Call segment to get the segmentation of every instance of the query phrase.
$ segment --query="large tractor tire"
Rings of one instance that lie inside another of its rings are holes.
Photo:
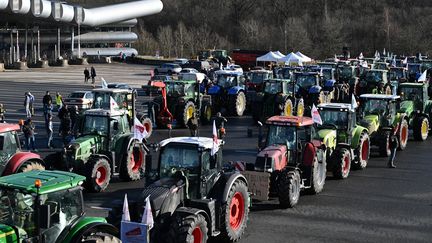
[[[399,130],[398,140],[399,144],[399,150],[403,150],[406,148],[408,140],[409,132],[408,121],[405,119],[404,118],[401,122]],[[426,134],[427,136],[427,133]]]
[[[307,191],[312,194],[317,194],[321,192],[323,190],[326,178],[327,169],[326,168],[326,161],[324,160],[320,162],[319,162],[317,157],[315,156],[313,163],[312,168],[311,188]]]
[[[349,176],[351,165],[351,159],[352,161],[351,155],[349,150],[345,148],[341,148],[337,150],[336,149],[333,159],[334,163],[332,173],[333,173],[333,177],[339,179],[345,179]]]
[[[102,225],[94,227],[85,227],[80,231],[73,236],[71,242],[75,242],[96,243],[119,243],[122,241],[118,238],[119,234],[119,233],[117,229],[116,229],[111,225],[106,224],[108,225]]]
[[[383,132],[378,140],[379,142],[378,146],[379,148],[379,155],[382,157],[389,157],[391,153],[390,144],[390,132]]]
[[[111,177],[111,170],[110,165],[107,159],[102,157],[95,157],[86,164],[85,173],[86,178],[85,187],[89,192],[99,192],[104,191],[108,187]]]
[[[429,131],[429,120],[425,117],[417,117],[413,122],[413,131],[414,139],[420,141],[424,141],[427,139]]]
[[[283,171],[279,178],[278,183],[278,193],[280,206],[283,208],[291,208],[295,206],[298,202],[300,195],[300,191],[301,181],[300,174],[298,170],[290,171],[284,170],[286,171]]]
[[[148,135],[144,138],[147,139],[150,137],[151,137],[153,130],[153,123],[151,119],[147,117],[141,117],[140,121],[146,130],[147,134]]]
[[[209,124],[211,122],[212,114],[212,108],[209,103],[203,103],[201,113],[201,120],[202,124]]]
[[[285,102],[283,109],[283,114],[281,115],[286,116],[292,116],[293,114],[293,104],[291,100],[289,99],[288,98]]]
[[[208,238],[208,230],[207,223],[203,215],[198,214],[196,215],[189,215],[185,217],[177,216],[175,221],[173,223],[172,227],[170,227],[169,234],[168,238],[172,239],[173,243],[206,243]]]
[[[229,109],[231,113],[232,114],[236,116],[242,116],[245,111],[246,107],[246,97],[244,93],[245,92],[239,92],[235,95],[232,95],[229,100]]]
[[[29,160],[29,161],[24,162],[18,169],[16,172],[16,173],[27,172],[35,170],[45,170],[45,168],[43,164],[42,164],[38,161]]]
[[[227,201],[222,209],[223,216],[222,220],[221,233],[222,240],[225,242],[234,242],[239,240],[243,234],[246,228],[247,224],[249,209],[248,202],[249,204],[249,196],[247,187],[245,183],[240,180],[235,181],[230,190]]]
[[[179,119],[177,121],[179,122],[180,120],[181,124],[181,125],[186,126],[189,119],[195,114],[196,110],[195,105],[192,101],[188,101],[180,112],[181,112]]]
[[[352,163],[353,169],[360,170],[366,168],[367,166],[370,155],[370,140],[369,135],[365,132],[363,132],[360,137],[359,140],[359,145],[357,149],[357,160],[355,161],[353,160],[354,163]]]
[[[133,140],[125,152],[124,158],[123,158],[121,166],[119,175],[122,180],[127,181],[133,181],[140,180],[143,173],[145,169],[145,158],[146,153],[142,145],[137,142],[139,141]]]

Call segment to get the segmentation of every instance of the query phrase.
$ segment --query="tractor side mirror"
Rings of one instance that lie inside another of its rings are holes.
[[[47,229],[51,227],[51,206],[49,205],[41,205],[39,208],[40,212],[39,223],[39,227],[43,229]]]
[[[113,125],[113,129],[116,131],[120,130],[119,129],[119,122],[117,121],[115,121]]]

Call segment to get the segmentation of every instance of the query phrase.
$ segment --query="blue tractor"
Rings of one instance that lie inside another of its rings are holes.
[[[213,105],[212,110],[216,112],[223,111],[221,112],[227,111],[229,114],[237,116],[242,116],[246,109],[246,97],[245,92],[246,88],[245,83],[245,78],[242,72],[231,71],[227,70],[220,70],[215,72],[216,76],[216,79],[213,86],[208,89],[208,94],[212,96],[212,103]]]

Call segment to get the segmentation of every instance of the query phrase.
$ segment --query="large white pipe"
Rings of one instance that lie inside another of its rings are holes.
[[[58,2],[53,2],[52,5],[52,16],[54,19],[54,20],[62,22],[70,22],[73,20],[74,16],[74,7],[70,5],[65,4]]]
[[[132,48],[81,48],[81,56],[87,55],[88,56],[120,56],[120,54],[126,54],[126,56],[137,55],[138,53],[136,49]],[[73,52],[73,56],[78,56],[78,51],[76,48]]]
[[[0,10],[6,9],[9,3],[9,0],[0,0]]]
[[[141,0],[139,1],[129,2],[117,4],[101,7],[89,9],[78,7],[76,9],[76,14],[75,21],[79,24],[93,27],[117,22],[121,22],[127,20],[141,17],[158,13],[162,11],[163,7],[163,3],[159,0]]]
[[[44,0],[32,0],[31,10],[33,15],[36,17],[47,18],[51,15],[52,9],[52,4],[50,1]]]
[[[27,14],[30,10],[31,4],[30,0],[10,0],[9,3],[10,8],[13,13],[23,14]]]
[[[133,27],[137,25],[138,21],[136,18],[134,19],[132,19],[120,22],[107,24],[102,26],[103,27]]]

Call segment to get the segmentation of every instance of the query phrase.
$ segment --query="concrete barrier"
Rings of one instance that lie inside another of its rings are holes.
[[[69,64],[72,65],[89,65],[88,60],[87,58],[75,58],[77,59],[73,59],[69,60]]]
[[[5,71],[4,64],[5,63],[0,63],[0,72],[4,72]]]
[[[20,62],[16,62],[13,64],[13,68],[15,69],[22,70],[26,70],[28,69],[27,62],[26,62],[18,61]]]

